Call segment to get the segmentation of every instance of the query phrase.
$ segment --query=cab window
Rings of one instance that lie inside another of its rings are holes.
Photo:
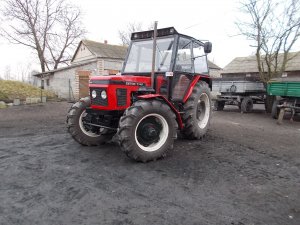
[[[192,55],[191,49],[192,49],[192,41],[186,38],[180,37],[179,39],[177,56],[176,57],[175,71],[186,72],[191,73],[193,72]]]
[[[204,48],[198,43],[194,42],[193,45],[193,55],[194,63],[195,73],[200,74],[208,74],[208,70],[207,59],[206,54],[204,52]]]

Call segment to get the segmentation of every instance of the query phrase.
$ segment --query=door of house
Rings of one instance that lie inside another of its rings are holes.
[[[89,96],[89,80],[91,72],[89,71],[78,71],[79,83],[79,98],[81,98]]]

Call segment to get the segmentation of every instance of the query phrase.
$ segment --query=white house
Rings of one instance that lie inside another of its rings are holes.
[[[107,44],[107,42],[103,43],[87,40],[82,40],[79,44],[71,61],[71,65],[67,67],[62,68],[33,75],[37,78],[38,82],[36,82],[37,86],[41,86],[41,81],[44,86],[44,88],[55,92],[59,98],[70,99],[78,99],[88,95],[88,83],[90,76],[99,76],[112,75],[117,73],[121,70],[127,51],[127,47]]]

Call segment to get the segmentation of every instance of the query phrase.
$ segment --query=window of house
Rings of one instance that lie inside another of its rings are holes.
[[[46,85],[49,86],[50,86],[50,80],[48,78],[46,81]]]

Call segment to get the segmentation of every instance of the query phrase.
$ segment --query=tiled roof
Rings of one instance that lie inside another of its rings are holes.
[[[221,68],[212,62],[208,60],[207,63],[208,63],[208,67],[211,69],[221,70],[223,68]]]
[[[108,58],[117,59],[125,59],[127,50],[127,47],[123,46],[113,45],[97,42],[88,40],[82,40],[83,44],[93,53],[98,57]]]
[[[238,57],[236,58],[227,65],[223,70],[222,74],[235,73],[257,73],[258,71],[257,67],[256,56],[250,56],[248,57]],[[291,57],[291,60],[287,62],[286,71],[299,71],[300,69],[300,52],[292,52],[294,53],[289,53],[289,57]],[[279,54],[279,62],[282,62],[283,54]]]

